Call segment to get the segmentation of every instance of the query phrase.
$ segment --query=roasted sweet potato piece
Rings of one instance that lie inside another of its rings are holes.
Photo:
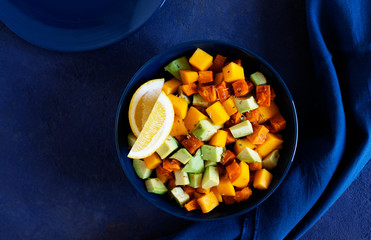
[[[262,162],[251,162],[253,163],[248,163],[250,171],[256,171],[262,169]]]
[[[186,186],[182,186],[183,191],[189,195],[191,199],[192,197],[193,199],[194,193],[196,190],[196,189],[190,186],[184,185]]]
[[[184,93],[188,96],[190,96],[197,93],[198,92],[198,88],[196,84],[197,83],[192,83],[188,84],[185,84],[181,86],[182,89]]]
[[[238,97],[243,96],[249,93],[249,88],[247,82],[245,80],[241,79],[236,81],[232,84],[235,96]]]
[[[233,182],[240,176],[241,172],[240,166],[239,165],[236,161],[232,161],[227,167],[226,165],[226,170],[229,178],[231,182]]]
[[[214,72],[215,73],[221,72],[225,62],[227,58],[221,55],[217,54],[217,55],[214,60],[212,66],[208,69]]]
[[[254,125],[253,126],[253,134],[249,135],[246,137],[251,143],[256,144],[262,144],[265,142],[268,131],[269,133],[268,127],[267,129],[264,125],[260,125],[256,124]]]
[[[237,203],[248,200],[249,198],[252,194],[252,190],[248,187],[246,187],[239,191],[236,191],[236,196],[235,194],[234,198]]]
[[[192,135],[189,135],[180,143],[187,149],[189,153],[194,154],[198,148],[199,149],[203,144],[204,146],[204,142],[199,140],[195,136],[191,134]]]
[[[242,66],[242,60],[241,59],[237,59],[233,61],[235,63],[241,66]]]
[[[236,199],[235,201],[234,196],[223,196],[223,200],[226,205],[230,205],[236,203]]]
[[[220,102],[223,102],[228,99],[231,95],[231,90],[229,84],[228,84],[224,81],[223,81],[216,87],[216,91]]]
[[[184,206],[187,210],[188,211],[197,210],[195,209],[200,209],[200,207],[197,201],[197,198],[195,198],[187,202]]]
[[[260,107],[261,106],[269,107],[271,103],[271,98],[270,85],[261,85],[256,87],[256,93],[257,103]]]
[[[164,169],[169,171],[170,172],[174,171],[175,170],[180,170],[181,168],[181,164],[178,160],[172,159],[173,160],[168,159],[164,159],[162,164]]]
[[[280,113],[278,113],[269,120],[271,126],[273,130],[271,131],[274,133],[275,133],[282,130],[286,128],[286,121],[282,116]]]
[[[227,165],[233,161],[236,157],[236,156],[232,151],[228,150],[224,153],[224,154],[221,160],[221,164],[223,165]]]
[[[238,112],[237,112],[231,116],[229,120],[225,123],[225,126],[230,127],[235,125],[241,122],[242,113]]]
[[[215,89],[214,85],[209,85],[211,86],[202,86],[198,88],[198,93],[208,102],[213,102],[217,100],[216,90]]]
[[[260,117],[260,113],[258,108],[256,109],[252,110],[254,111],[246,112],[246,119],[248,120],[252,123],[254,123],[258,122],[258,121]]]
[[[171,172],[165,169],[160,165],[156,167],[156,174],[157,178],[159,178],[165,185],[169,180],[174,179],[174,174]]]
[[[211,71],[199,71],[198,74],[199,74],[198,78],[198,82],[202,84],[208,83],[212,83],[213,81],[213,72]]]
[[[228,134],[227,137],[226,145],[228,145],[232,143],[236,142],[236,137],[235,139],[229,129],[227,129],[227,128],[223,130],[227,131]]]

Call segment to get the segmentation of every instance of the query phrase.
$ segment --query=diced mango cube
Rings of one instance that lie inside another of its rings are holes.
[[[274,134],[270,133],[268,133],[266,139],[264,143],[260,145],[258,145],[256,150],[261,156],[263,158],[269,154],[271,152],[279,147],[283,142],[283,140],[279,138]]]
[[[240,166],[241,172],[239,176],[236,180],[232,182],[233,186],[239,187],[240,188],[244,188],[248,185],[250,178],[250,174],[249,165],[245,162],[241,161],[239,164]]]
[[[215,73],[214,76],[214,83],[216,86],[220,84],[223,80],[224,79],[223,77],[223,73],[221,72],[217,72],[219,73]]]
[[[218,200],[218,202],[223,202],[223,200],[222,195],[218,192],[217,187],[218,186],[215,186],[211,188],[211,190],[215,195]]]
[[[213,57],[204,51],[199,48],[198,47],[189,60],[189,62],[191,65],[199,70],[207,70],[212,65],[213,61]]]
[[[174,116],[174,120],[171,132],[170,131],[170,135],[174,137],[184,135],[188,135],[188,131],[185,125],[183,120],[178,116]]]
[[[223,177],[219,179],[219,184],[217,186],[218,191],[221,195],[226,196],[235,196],[235,191],[234,187],[228,178],[225,178]]]
[[[216,125],[221,125],[225,123],[230,118],[228,114],[221,103],[218,101],[206,109],[206,111],[211,119],[214,123]]]
[[[176,93],[178,91],[178,87],[182,85],[182,82],[175,78],[172,79],[168,81],[165,81],[162,91],[167,95]]]
[[[279,109],[275,103],[273,102],[272,101],[269,107],[265,107],[263,106],[258,108],[260,115],[258,122],[259,124],[263,123],[268,120],[274,116],[279,113]]]
[[[184,85],[185,84],[189,84],[197,81],[198,79],[198,73],[196,71],[188,70],[179,70],[179,72],[181,79]]]
[[[242,139],[237,139],[234,146],[234,152],[237,156],[245,147],[247,147],[251,149],[255,149],[255,145],[252,143],[246,138],[240,138]]]
[[[195,107],[191,106],[188,111],[186,116],[184,119],[184,121],[185,125],[189,132],[192,132],[194,128],[198,123],[199,121],[208,119],[208,117],[203,114],[198,110]]]
[[[273,177],[273,176],[269,171],[265,169],[262,169],[255,172],[255,174],[253,184],[254,188],[261,190],[269,189],[268,188],[269,186]]]
[[[209,144],[214,146],[225,147],[228,133],[226,131],[222,130],[217,130],[217,133],[213,135],[213,136],[209,142]]]
[[[172,94],[167,95],[172,103],[174,110],[175,115],[181,117],[179,118],[184,119],[186,116],[188,108],[188,102],[184,99],[176,96]]]
[[[268,128],[262,125],[254,125],[253,128],[254,131],[253,134],[249,135],[246,137],[251,143],[256,144],[262,144],[265,142],[267,133],[269,132]]]
[[[237,112],[238,111],[236,106],[235,104],[234,97],[233,96],[229,97],[226,101],[225,100],[222,104],[224,108],[228,114],[230,116],[231,116]]]
[[[203,213],[207,213],[209,212],[219,205],[219,202],[217,198],[213,192],[212,191],[197,199],[197,201],[199,205],[200,206]]]
[[[230,63],[224,67],[223,68],[223,73],[224,81],[229,82],[233,82],[237,80],[245,79],[244,71],[243,67],[233,62]]]
[[[151,155],[143,159],[147,167],[147,168],[151,169],[154,169],[162,163],[162,161],[158,154],[156,152]]]

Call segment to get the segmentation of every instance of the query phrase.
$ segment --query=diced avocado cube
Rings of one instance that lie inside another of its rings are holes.
[[[181,207],[183,207],[184,204],[190,200],[190,198],[188,194],[184,192],[184,190],[180,187],[176,187],[171,190],[171,194],[176,200]]]
[[[249,163],[256,162],[261,162],[261,159],[258,153],[255,151],[247,147],[245,147],[237,156],[238,159],[245,162]]]
[[[211,122],[207,120],[201,120],[195,127],[192,132],[193,135],[197,138],[202,141],[209,141],[211,138],[217,131]]]
[[[266,169],[270,170],[277,166],[279,158],[280,157],[279,150],[274,150],[267,156],[263,159],[262,163],[262,167]]]
[[[190,154],[186,148],[181,148],[170,157],[171,159],[175,159],[179,161],[184,164],[185,164],[190,160],[192,159],[192,155]]]
[[[204,168],[204,161],[201,157],[201,151],[202,150],[198,149],[195,154],[192,158],[186,165],[182,170],[183,171],[190,173],[199,173],[203,172]]]
[[[187,185],[189,184],[189,180],[188,173],[181,170],[174,170],[173,173],[174,171],[175,181],[175,185]]]
[[[234,138],[240,138],[249,135],[253,133],[253,128],[249,120],[245,120],[229,128],[230,131]]]
[[[179,75],[179,70],[187,70],[191,69],[191,67],[186,57],[182,57],[177,59],[170,62],[166,67],[165,65],[165,70],[169,72],[175,77],[180,80],[181,80],[180,73]]]
[[[178,148],[178,144],[177,140],[173,137],[172,136],[168,136],[164,143],[159,147],[156,151],[161,158],[161,159],[165,159],[168,156],[175,150]]]
[[[253,96],[249,96],[249,97],[234,97],[235,103],[239,112],[242,113],[249,112],[253,110],[258,108],[259,106],[256,102]]]
[[[182,98],[187,101],[188,105],[189,104],[191,103],[191,97],[186,95],[183,91],[181,86],[179,86],[178,89],[178,95],[181,99]]]
[[[208,107],[209,103],[199,94],[195,94],[194,96],[193,94],[193,103],[191,103],[195,106],[204,107]]]
[[[260,72],[256,72],[250,75],[250,79],[256,86],[261,85],[266,85],[267,83],[267,81],[264,75]]]
[[[218,185],[219,183],[219,174],[216,166],[208,166],[205,171],[203,175],[202,182],[201,184],[203,189],[207,189]]]
[[[202,175],[204,174],[201,173],[190,173],[189,175],[189,179],[190,181],[189,186],[194,187],[192,188],[197,188],[201,186],[202,179]]]
[[[149,178],[153,170],[152,169],[148,169],[144,161],[139,159],[133,159],[133,167],[138,177],[142,179],[146,179]]]
[[[136,140],[137,139],[133,133],[129,133],[127,137],[128,145],[130,149],[134,144]]]
[[[207,168],[209,166],[217,166],[217,162],[207,160],[203,161],[205,162],[204,165],[205,163],[205,168]]]
[[[163,194],[167,192],[167,189],[160,179],[156,178],[150,178],[146,180],[145,179],[145,184],[147,191],[152,193],[159,194]]]
[[[201,148],[202,159],[211,161],[216,162],[220,162],[223,152],[223,148],[221,147],[208,145],[204,144],[206,145],[202,145]]]

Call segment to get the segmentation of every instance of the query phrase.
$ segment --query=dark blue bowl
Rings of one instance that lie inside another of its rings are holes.
[[[0,18],[11,30],[24,39],[36,45],[44,48],[53,50],[71,52],[91,50],[109,45],[125,38],[137,30],[160,9],[166,0],[51,0],[0,0]]]
[[[258,56],[250,51],[234,44],[217,41],[206,41],[194,41],[181,44],[166,50],[151,59],[140,68],[128,84],[121,98],[116,115],[115,130],[116,146],[118,155],[122,166],[128,178],[134,187],[138,190],[141,195],[154,205],[168,213],[185,219],[198,221],[222,219],[243,214],[255,208],[271,195],[277,188],[283,180],[287,173],[293,160],[296,149],[298,136],[298,129],[297,116],[293,100],[287,87],[282,79],[274,69],[268,63]],[[169,195],[158,195],[147,192],[143,180],[137,177],[133,169],[131,160],[126,157],[128,153],[127,136],[130,130],[128,119],[128,109],[130,101],[132,95],[139,86],[145,82],[152,79],[164,77],[169,80],[172,77],[164,71],[164,66],[173,60],[181,56],[190,56],[194,52],[196,48],[200,48],[212,55],[220,54],[228,57],[229,60],[242,59],[247,75],[257,71],[264,73],[267,79],[275,91],[277,96],[275,100],[280,109],[281,113],[287,121],[287,127],[282,133],[284,140],[284,147],[280,152],[281,156],[279,160],[278,166],[271,171],[274,177],[268,190],[262,191],[257,191],[253,190],[253,194],[248,201],[226,206],[222,203],[215,209],[209,213],[204,214],[199,211],[188,212],[184,208],[180,208],[175,201],[170,199]]]

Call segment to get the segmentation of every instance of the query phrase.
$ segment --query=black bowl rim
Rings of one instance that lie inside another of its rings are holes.
[[[296,151],[298,140],[298,123],[297,114],[294,102],[290,92],[287,86],[280,75],[278,73],[270,64],[257,54],[239,45],[232,43],[219,40],[194,40],[181,43],[173,46],[159,53],[150,59],[136,72],[126,86],[132,85],[137,76],[149,65],[157,59],[164,55],[168,54],[179,48],[186,47],[190,45],[203,44],[213,44],[224,45],[244,51],[250,54],[263,64],[271,71],[282,86],[290,100],[290,110],[293,114],[294,130],[294,144],[290,154],[290,161],[277,184],[273,189],[256,204],[239,212],[226,216],[207,219],[196,218],[177,214],[151,201],[142,193],[137,185],[128,177],[127,177],[132,186],[139,192],[142,197],[156,207],[169,214],[178,217],[188,220],[197,221],[209,221],[222,220],[239,216],[254,209],[260,205],[275,192],[285,178],[292,164]],[[118,142],[118,125],[120,113],[125,99],[131,89],[126,87],[121,97],[116,114],[115,123],[115,144],[120,163],[126,175],[128,176],[126,167],[123,163]]]

